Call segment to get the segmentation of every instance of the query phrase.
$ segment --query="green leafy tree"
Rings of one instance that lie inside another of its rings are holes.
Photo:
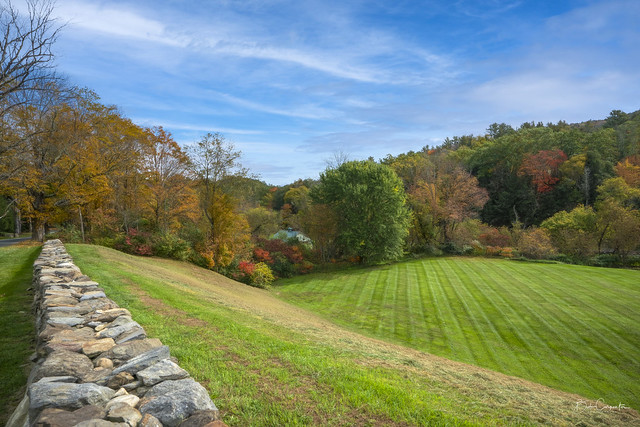
[[[561,252],[567,255],[582,257],[593,255],[597,249],[598,239],[600,235],[598,227],[598,220],[596,212],[590,207],[579,206],[569,212],[565,211],[561,211],[544,221],[541,225],[542,228],[546,229],[554,245]]]
[[[344,256],[359,258],[360,262],[367,263],[395,259],[402,255],[404,240],[408,234],[410,215],[405,203],[406,198],[402,182],[388,166],[369,161],[351,161],[343,164],[335,169],[328,169],[320,176],[320,184],[312,190],[312,198],[318,203],[323,203],[331,206],[337,214],[338,220],[337,246]]]

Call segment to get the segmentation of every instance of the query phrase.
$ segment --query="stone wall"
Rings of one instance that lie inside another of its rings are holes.
[[[9,421],[8,426],[148,426],[223,426],[217,409],[205,389],[183,370],[170,355],[169,348],[156,339],[147,337],[145,331],[131,316],[130,312],[109,299],[97,283],[81,273],[59,240],[45,242],[40,256],[34,263],[33,285],[35,296],[37,347],[25,397]]]

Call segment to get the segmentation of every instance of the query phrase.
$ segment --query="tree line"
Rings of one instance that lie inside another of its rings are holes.
[[[241,153],[223,135],[213,132],[182,148],[163,127],[144,128],[134,123],[113,106],[104,105],[94,91],[74,86],[54,73],[51,48],[61,28],[51,19],[52,3],[32,0],[24,17],[6,2],[0,7],[0,23],[5,30],[1,41],[0,90],[0,231],[19,233],[24,226],[30,228],[34,240],[42,241],[52,225],[65,240],[92,242],[140,255],[155,255],[187,260],[257,286],[265,286],[276,278],[308,272],[318,265],[344,262],[368,264],[396,259],[406,254],[436,254],[445,253],[550,258],[607,264],[633,264],[640,239],[640,111],[628,114],[615,109],[606,119],[575,124],[525,123],[516,129],[503,123],[490,125],[484,135],[447,138],[442,145],[384,158],[352,161],[339,154],[318,179],[304,179],[278,188],[262,182],[241,166]]]

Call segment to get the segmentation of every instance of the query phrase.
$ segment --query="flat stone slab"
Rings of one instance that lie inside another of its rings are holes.
[[[94,405],[88,405],[74,411],[69,411],[57,408],[45,408],[33,425],[38,426],[61,427],[70,426],[74,426],[80,422],[98,418],[103,418],[107,415],[104,409]]]
[[[160,382],[167,380],[177,380],[186,378],[190,375],[188,372],[172,361],[168,359],[164,359],[140,371],[136,375],[142,381],[145,386],[152,386]]]
[[[82,301],[99,298],[106,298],[105,292],[101,291],[88,291],[90,292],[86,292],[80,297],[80,301]]]
[[[51,318],[47,320],[47,323],[51,325],[60,325],[75,326],[84,323],[85,319],[81,317],[77,317],[73,316],[75,317],[57,317]]]
[[[145,330],[141,327],[129,331],[119,335],[116,339],[116,344],[120,344],[135,340],[146,338],[146,334]]]
[[[113,374],[115,375],[122,372],[126,372],[134,374],[146,368],[161,360],[170,358],[169,346],[162,346],[150,350],[131,359],[125,363],[114,369]]]
[[[111,338],[106,338],[102,339],[98,339],[93,341],[89,341],[85,342],[82,346],[82,352],[89,357],[92,358],[98,355],[111,349],[116,345],[115,341]]]
[[[32,419],[39,410],[49,407],[53,408],[74,409],[78,409],[84,406],[93,405],[102,406],[111,399],[115,392],[109,388],[90,383],[82,384],[76,384],[52,382],[37,382],[30,385],[28,389],[30,404],[29,408]]]

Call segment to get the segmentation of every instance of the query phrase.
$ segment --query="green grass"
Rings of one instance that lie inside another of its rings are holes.
[[[387,266],[305,276],[281,281],[275,289],[280,298],[313,311],[335,322],[371,336],[406,345],[454,360],[472,364],[527,379],[559,389],[606,401],[611,405],[621,404],[640,409],[640,272],[636,271],[567,265],[514,262],[505,260],[457,257],[417,260]]]
[[[224,415],[224,421],[231,425],[310,425],[345,424],[334,421],[342,419],[348,424],[397,424],[474,425],[483,418],[454,409],[455,404],[476,406],[463,395],[456,396],[456,402],[443,401],[439,395],[430,390],[429,383],[416,381],[407,387],[405,373],[396,369],[358,365],[349,352],[313,342],[305,335],[242,310],[215,303],[205,284],[203,289],[196,289],[182,282],[198,267],[173,262],[165,267],[166,260],[136,258],[102,248],[82,245],[67,245],[68,249],[83,272],[99,282],[111,298],[130,310],[151,336],[160,338],[193,376],[207,386],[215,402]],[[218,279],[214,273],[203,270],[208,277]],[[269,297],[265,290],[260,295]],[[241,289],[245,285],[233,284]]]
[[[159,338],[170,347],[182,366],[207,388],[228,425],[526,425],[540,423],[559,425],[640,423],[637,413],[575,409],[579,396],[563,394],[525,381],[443,359],[410,349],[368,338],[336,326],[312,314],[273,297],[272,293],[243,285],[192,265],[175,261],[131,256],[101,247],[85,245],[66,245],[69,251],[83,272],[99,282],[111,298],[131,311],[135,319],[144,326],[150,336]]]
[[[4,425],[13,410],[23,397],[30,366],[29,361],[29,356],[34,350],[35,332],[34,319],[31,313],[31,306],[33,302],[33,294],[27,290],[31,286],[32,266],[40,251],[40,247],[18,246],[4,248],[0,248],[0,425]]]

